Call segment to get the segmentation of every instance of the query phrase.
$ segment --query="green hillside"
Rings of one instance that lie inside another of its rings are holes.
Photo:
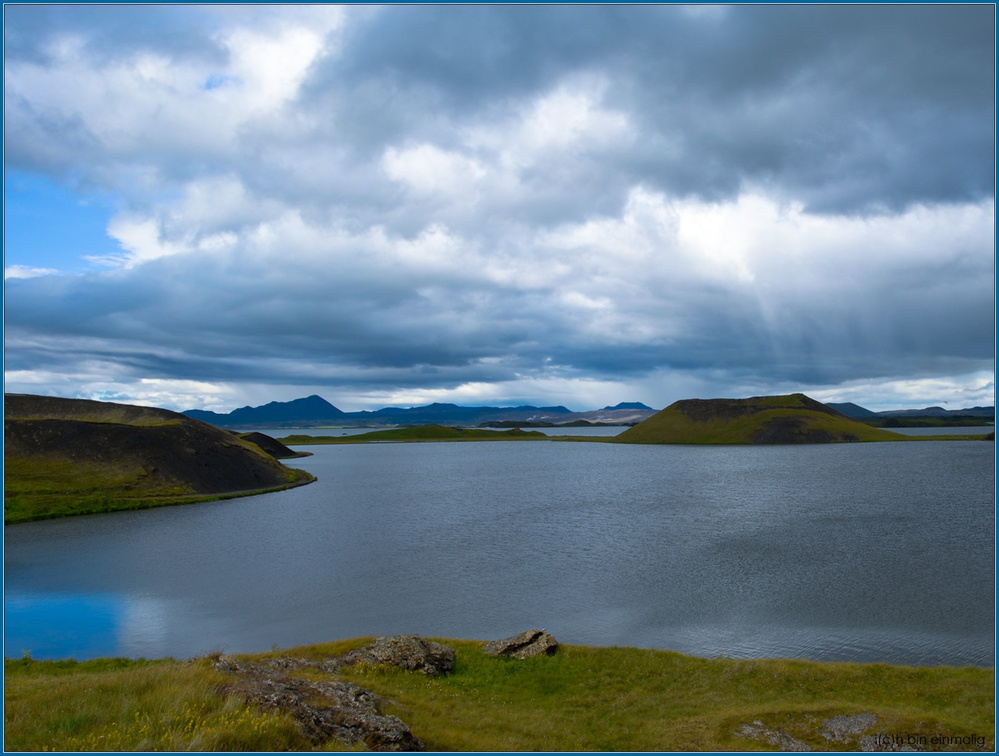
[[[909,440],[905,436],[869,426],[854,420],[800,393],[782,396],[756,397],[745,399],[680,400],[615,438],[620,443],[660,444],[796,444]]]
[[[67,515],[91,513],[208,500],[286,488],[315,480],[310,474],[283,465],[257,445],[209,424],[167,410],[86,400],[10,394],[4,396],[4,522],[11,523]]]

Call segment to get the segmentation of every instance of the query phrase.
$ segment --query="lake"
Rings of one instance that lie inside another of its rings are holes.
[[[216,650],[251,652],[349,637],[402,633],[489,640],[544,627],[565,643],[662,648],[708,657],[793,657],[931,665],[994,665],[995,566],[994,444],[977,441],[742,447],[649,446],[537,441],[495,442],[313,446],[314,456],[289,461],[319,476],[313,485],[267,495],[201,504],[28,523],[5,528],[5,655],[49,658],[111,656],[184,658]]]

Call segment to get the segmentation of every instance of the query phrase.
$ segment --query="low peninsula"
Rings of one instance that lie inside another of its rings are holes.
[[[269,453],[258,444],[211,425],[168,410],[96,401],[14,394],[4,394],[4,521],[8,524],[46,518],[213,500],[280,490],[312,482],[315,478],[304,471],[284,466],[275,456],[299,456],[276,442]]]

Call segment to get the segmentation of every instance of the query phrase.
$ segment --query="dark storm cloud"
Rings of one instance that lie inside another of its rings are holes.
[[[991,6],[721,6],[698,13],[682,6],[406,7],[384,13],[347,39],[345,47],[327,62],[319,61],[303,91],[305,101],[349,92],[356,120],[341,122],[353,145],[377,150],[385,140],[441,138],[441,118],[486,119],[526,97],[555,85],[570,72],[600,72],[612,81],[606,100],[635,116],[641,135],[615,166],[600,165],[601,173],[648,181],[669,192],[721,199],[737,193],[747,181],[765,182],[823,212],[899,210],[915,202],[972,200],[992,193],[994,10]]]
[[[994,7],[985,5],[479,6],[8,6],[5,10],[5,146],[8,165],[114,194],[120,207],[108,228],[123,250],[112,271],[6,281],[7,371],[105,375],[124,383],[147,378],[312,386],[450,389],[463,384],[547,380],[636,381],[665,370],[730,377],[737,385],[833,384],[902,375],[949,376],[988,369],[993,354],[991,248],[994,231]]]

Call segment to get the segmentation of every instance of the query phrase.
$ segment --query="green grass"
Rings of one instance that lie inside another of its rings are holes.
[[[547,435],[538,431],[526,431],[519,429],[503,431],[457,428],[435,425],[426,425],[377,431],[349,436],[313,436],[297,434],[277,439],[285,445],[343,444],[354,444],[376,442],[466,441],[529,440],[551,440]]]
[[[249,708],[239,699],[220,695],[219,688],[228,681],[205,660],[189,662],[165,661],[156,663],[101,660],[94,662],[40,662],[23,659],[5,662],[5,712],[4,747],[6,751],[241,751],[310,750],[310,743],[299,732],[294,722],[287,715],[263,713]]]
[[[4,524],[11,524],[55,517],[150,508],[160,506],[193,503],[250,495],[245,492],[221,495],[199,495],[180,485],[170,486],[152,482],[140,466],[129,467],[120,461],[110,464],[39,457],[14,457],[4,459]],[[280,490],[315,480],[309,473],[288,467],[288,484],[253,493],[261,493]]]
[[[385,667],[356,667],[341,674],[390,702],[383,711],[399,716],[432,751],[675,751],[776,750],[774,746],[739,735],[740,725],[756,722],[784,731],[820,751],[846,749],[847,745],[827,742],[821,735],[823,720],[842,714],[871,713],[879,719],[871,732],[985,737],[984,751],[994,750],[994,669],[946,667],[920,668],[885,665],[774,660],[703,659],[662,651],[612,647],[562,646],[556,655],[520,661],[493,658],[479,651],[479,642],[435,639],[457,649],[456,667],[451,674],[435,678]],[[5,748],[13,750],[310,750],[290,721],[276,714],[265,715],[217,692],[227,677],[211,669],[209,660],[146,662],[103,660],[79,664],[22,659],[6,661]],[[321,659],[361,646],[368,638],[275,651],[249,658],[280,656]]]
[[[905,441],[913,438],[813,410],[781,407],[775,407],[736,417],[718,417],[705,420],[694,420],[679,410],[668,408],[615,437],[616,441],[626,443],[673,444],[749,444],[754,434],[763,428],[768,421],[783,418],[796,418],[802,420],[804,429],[824,431],[834,435],[848,434],[863,442],[878,441]]]
[[[27,420],[69,420],[96,423],[129,425],[139,427],[161,427],[181,424],[185,419],[166,415],[164,410],[139,406],[87,401],[73,402],[72,401],[45,404],[45,414],[35,416],[33,413],[18,412],[16,407],[4,416],[8,419]]]

